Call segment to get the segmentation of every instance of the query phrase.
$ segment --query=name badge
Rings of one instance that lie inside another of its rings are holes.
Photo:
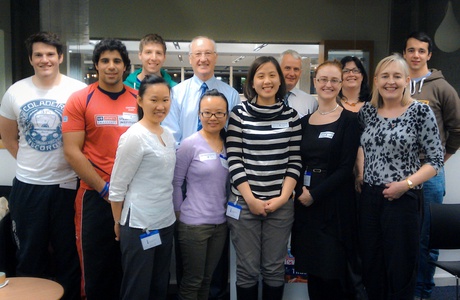
[[[228,203],[226,213],[227,216],[237,220],[239,220],[240,215],[242,208],[241,206],[235,203],[229,202]]]
[[[58,186],[61,188],[65,189],[76,190],[77,188],[77,184],[78,182],[76,178],[74,178],[76,179],[69,182],[62,183]]]
[[[119,126],[124,127],[129,127],[136,123],[138,120],[138,118],[136,114],[128,113],[123,113],[123,115],[119,116],[118,120],[119,122]]]
[[[278,128],[276,129],[283,128],[287,128],[289,127],[289,123],[287,122],[275,122],[271,124],[272,129],[273,128]]]
[[[130,120],[135,120],[137,121],[138,119],[138,115],[133,113],[131,113],[123,112],[122,117],[123,119]]]
[[[140,239],[143,247],[143,250],[145,250],[158,246],[162,244],[161,241],[160,235],[158,230],[154,230],[152,231],[147,231],[147,232],[140,235]]]
[[[199,157],[200,161],[214,160],[218,158],[217,157],[216,153],[202,153],[204,154],[200,154]]]
[[[309,187],[311,183],[311,172],[307,171],[306,170],[304,174],[303,185]]]
[[[227,157],[226,157],[222,154],[219,155],[219,156],[221,164],[225,169],[228,169],[228,164]]]
[[[319,136],[319,138],[327,138],[332,139],[335,133],[330,131],[324,131],[326,132],[321,132]]]

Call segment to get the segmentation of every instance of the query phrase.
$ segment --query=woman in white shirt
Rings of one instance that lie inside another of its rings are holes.
[[[163,78],[152,75],[142,80],[137,99],[140,121],[128,129],[120,138],[110,184],[109,200],[111,201],[116,239],[120,241],[122,256],[123,277],[121,289],[121,299],[166,299],[169,280],[169,274],[175,218],[172,199],[173,188],[172,184],[175,161],[175,143],[172,134],[160,125],[170,110],[170,87]]]

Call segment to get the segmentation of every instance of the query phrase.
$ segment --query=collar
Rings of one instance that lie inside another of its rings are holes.
[[[297,96],[298,91],[299,89],[298,90],[295,86],[291,91],[287,91],[289,92],[295,96]]]
[[[426,78],[430,76],[432,73],[431,71],[427,71],[429,72],[425,75],[417,78],[412,78],[410,79],[414,82],[418,82],[421,81],[421,80]]]
[[[214,82],[215,83],[217,80],[214,75],[209,79],[207,81],[203,81],[200,79],[195,75],[191,78],[191,79],[193,83],[200,87],[204,83],[206,83],[209,89],[213,89],[211,88],[215,86]]]

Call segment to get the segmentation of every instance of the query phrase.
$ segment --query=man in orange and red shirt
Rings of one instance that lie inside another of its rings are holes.
[[[98,74],[98,82],[90,85],[86,88],[76,92],[69,98],[63,114],[63,136],[65,157],[81,180],[75,203],[76,211],[75,219],[78,250],[82,269],[82,287],[87,299],[118,299],[122,273],[120,260],[121,256],[119,245],[115,240],[114,223],[108,196],[110,177],[114,161],[119,137],[133,124],[138,120],[136,99],[137,91],[128,87],[123,84],[123,74],[129,68],[130,62],[125,45],[120,40],[106,39],[96,45],[93,54],[93,62]]]

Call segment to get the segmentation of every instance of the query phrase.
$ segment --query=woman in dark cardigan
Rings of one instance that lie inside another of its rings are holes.
[[[319,66],[316,71],[314,82],[318,95],[319,108],[316,112],[302,119],[302,128],[303,132],[301,148],[303,167],[303,179],[299,180],[296,188],[295,219],[292,231],[291,246],[296,260],[295,265],[296,271],[308,273],[308,287],[310,299],[355,299],[354,293],[347,270],[349,266],[356,263],[356,243],[357,224],[353,169],[359,142],[359,128],[355,114],[337,105],[335,98],[340,90],[342,70],[339,61],[327,61]]]

